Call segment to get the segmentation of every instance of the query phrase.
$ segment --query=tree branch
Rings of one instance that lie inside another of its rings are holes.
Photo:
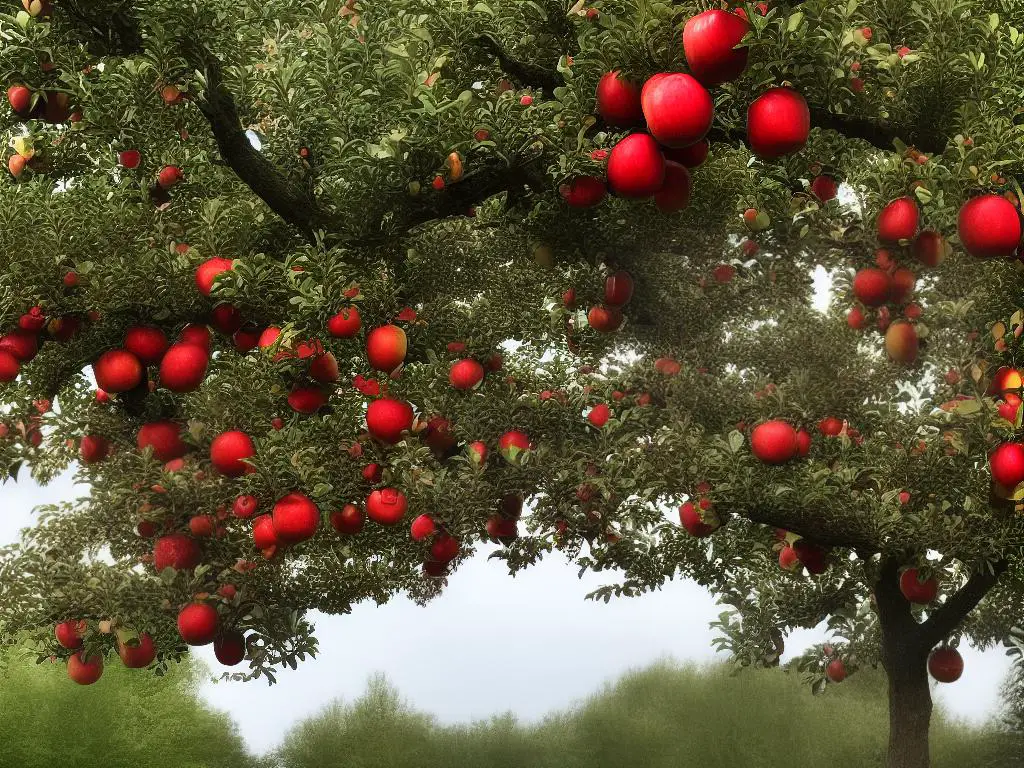
[[[111,10],[92,0],[81,2],[74,0],[61,0],[57,5],[58,13],[63,13],[74,23],[89,30],[91,38],[101,46],[104,53],[126,56],[141,53],[143,49],[143,38],[140,26],[128,8],[128,3],[118,3],[118,10]]]
[[[476,39],[476,43],[483,49],[497,58],[500,67],[514,81],[521,87],[533,87],[542,89],[551,94],[555,89],[565,84],[564,77],[557,71],[518,60],[510,56],[497,40],[490,35],[482,35]]]
[[[920,626],[923,638],[929,648],[939,643],[951,633],[981,601],[996,583],[1008,566],[1008,562],[1003,560],[993,564],[991,573],[988,569],[974,573],[963,587],[948,599],[930,615],[929,619]]]
[[[851,532],[843,535],[837,534],[830,526],[822,524],[820,512],[787,511],[775,508],[754,507],[734,513],[753,522],[779,528],[796,533],[814,543],[823,546],[849,548],[868,554],[878,552],[881,548],[880,543],[866,535]]]

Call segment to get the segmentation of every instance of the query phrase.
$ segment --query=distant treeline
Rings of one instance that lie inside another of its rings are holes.
[[[258,757],[247,753],[234,721],[204,704],[196,689],[206,671],[194,663],[179,665],[161,679],[110,663],[100,684],[83,688],[68,681],[62,664],[33,664],[29,656],[9,656],[0,671],[0,766],[90,768],[497,768],[875,768],[882,765],[887,728],[884,680],[879,674],[863,670],[816,698],[796,678],[777,669],[735,672],[728,666],[698,667],[664,663],[627,675],[575,706],[535,723],[520,722],[510,714],[466,725],[446,725],[408,705],[384,677],[373,678],[362,696],[351,702],[336,701],[289,731],[276,751]],[[1024,768],[1024,675],[1007,683],[1007,712],[982,729],[950,721],[938,708],[933,735],[934,768]]]

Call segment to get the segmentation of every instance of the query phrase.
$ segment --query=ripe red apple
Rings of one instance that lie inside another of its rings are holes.
[[[109,442],[105,437],[97,435],[87,435],[82,438],[79,448],[79,452],[80,460],[85,464],[90,464],[99,462],[107,458],[111,446]]]
[[[161,462],[166,462],[180,458],[188,452],[189,447],[181,438],[182,427],[174,422],[165,420],[144,424],[139,430],[136,441],[138,449],[142,451],[149,447],[153,449],[153,457]]]
[[[474,441],[467,446],[467,453],[470,460],[477,467],[482,466],[487,459],[488,451],[486,444],[481,441]]]
[[[844,664],[841,659],[835,659],[826,666],[826,675],[829,680],[834,683],[840,683],[847,678],[847,672]]]
[[[220,333],[226,335],[231,335],[237,332],[243,325],[244,319],[240,310],[233,305],[227,302],[221,302],[214,307],[210,314],[210,324]]]
[[[116,393],[125,392],[133,389],[141,383],[143,374],[143,366],[137,357],[130,352],[120,349],[114,349],[103,353],[93,365],[93,371],[98,386],[109,393]]]
[[[796,554],[803,566],[812,574],[820,574],[827,570],[827,550],[804,539],[801,539],[792,544]]]
[[[233,501],[232,510],[234,516],[240,519],[251,519],[259,507],[259,501],[254,495],[240,495]]]
[[[196,602],[185,606],[179,613],[177,620],[179,634],[186,645],[199,646],[210,644],[217,635],[219,618],[216,608],[206,603]]]
[[[159,363],[168,348],[168,340],[165,333],[160,328],[145,326],[133,326],[126,331],[124,339],[123,348],[134,355],[145,365],[153,365]]]
[[[233,260],[220,257],[213,257],[203,262],[195,271],[195,283],[200,293],[205,296],[210,296],[213,287],[217,276],[225,272],[231,271],[233,267]]]
[[[79,651],[68,659],[67,672],[69,678],[74,682],[81,685],[90,685],[98,681],[102,675],[103,669],[103,657],[98,653],[94,653],[87,659],[83,657],[83,651]]]
[[[935,267],[942,262],[947,253],[948,245],[943,237],[937,231],[926,229],[919,234],[912,245],[912,254],[919,261],[929,267]]]
[[[65,648],[74,650],[82,647],[83,643],[82,637],[84,636],[87,626],[85,621],[81,620],[69,620],[55,625],[55,636],[58,643]]]
[[[255,447],[250,437],[245,433],[239,430],[232,430],[220,434],[212,442],[210,448],[210,460],[216,470],[222,474],[231,477],[238,477],[244,474],[255,472],[255,467],[243,460],[255,457]]]
[[[142,632],[137,638],[126,642],[118,641],[118,653],[125,667],[135,669],[148,667],[154,660],[156,656],[156,649],[152,638],[148,633]]]
[[[811,445],[811,434],[806,430],[801,428],[797,432],[797,457],[805,457],[808,455]]]
[[[383,468],[377,463],[371,463],[362,469],[361,474],[365,481],[371,484],[375,484],[380,482],[382,478]]]
[[[665,166],[665,178],[663,186],[654,196],[656,206],[663,212],[670,213],[681,211],[688,207],[690,201],[691,187],[691,179],[688,169],[683,165],[666,159]]]
[[[179,336],[179,344],[192,344],[199,347],[209,354],[212,346],[212,335],[209,329],[206,325],[196,324],[188,324],[182,330]]]
[[[878,238],[884,242],[894,242],[913,239],[917,231],[919,219],[919,211],[916,201],[910,197],[900,197],[887,204],[879,214],[877,222]]]
[[[936,599],[938,591],[938,581],[934,576],[921,581],[917,568],[907,568],[900,576],[900,589],[905,598],[912,603],[922,605],[928,605]]]
[[[498,540],[504,544],[508,544],[518,538],[518,533],[517,520],[508,518],[496,513],[490,517],[485,526],[485,530],[488,537]]]
[[[280,542],[274,524],[272,514],[267,513],[258,516],[253,519],[252,535],[254,546],[268,557],[272,556]]]
[[[1024,481],[1024,445],[1014,442],[1005,442],[996,447],[991,453],[989,459],[992,476],[997,483],[1011,489]]]
[[[317,387],[296,387],[290,393],[287,399],[289,406],[298,413],[307,415],[315,413],[323,407],[328,402],[328,393]]]
[[[16,180],[22,175],[27,165],[27,160],[22,156],[18,154],[12,154],[8,160],[8,170]]]
[[[917,334],[912,324],[904,321],[898,321],[890,325],[885,335],[885,348],[891,360],[898,363],[911,364],[916,360],[919,348],[919,342]]]
[[[189,519],[189,529],[191,534],[197,538],[208,538],[214,536],[216,529],[215,519],[209,515],[195,515]]]
[[[886,272],[880,269],[870,267],[860,269],[856,274],[852,283],[852,290],[856,298],[866,306],[877,307],[882,305],[889,301],[893,288],[892,277]]]
[[[447,563],[454,559],[458,556],[460,549],[460,543],[458,539],[446,533],[442,532],[437,535],[430,548],[430,555],[433,561],[443,563]]]
[[[641,92],[642,109],[651,135],[661,144],[674,148],[687,147],[704,139],[712,124],[714,115],[714,103],[706,88],[691,75],[679,73],[661,73],[650,78],[645,84]]]
[[[825,203],[836,198],[838,191],[839,184],[833,176],[826,174],[822,174],[815,177],[811,184],[811,192],[820,202]]]
[[[14,381],[18,377],[20,370],[20,363],[16,357],[7,350],[0,348],[0,382],[7,383]]]
[[[337,338],[351,338],[357,335],[361,326],[361,317],[357,307],[351,306],[342,309],[328,320],[327,327],[328,333]]]
[[[404,362],[407,351],[407,338],[404,331],[393,323],[373,329],[367,336],[367,353],[370,364],[374,369],[387,372],[391,372],[398,368]]]
[[[384,443],[393,444],[400,441],[404,432],[412,428],[413,420],[413,409],[408,403],[390,398],[382,398],[370,403],[367,409],[366,416],[367,427],[371,435]]]
[[[175,570],[190,570],[199,564],[201,557],[201,551],[197,541],[181,533],[171,533],[157,539],[154,544],[153,555],[153,562],[156,572],[159,573],[169,567]]]
[[[791,88],[778,87],[770,89],[756,99],[748,108],[747,121],[748,143],[755,154],[764,159],[775,159],[799,151],[805,146],[810,130],[810,114],[808,106],[802,95]]]
[[[530,450],[530,442],[528,437],[525,433],[516,430],[512,430],[503,434],[499,439],[499,451],[506,460],[513,464],[518,464],[521,460],[522,456]]]
[[[1001,366],[995,373],[987,390],[987,394],[992,395],[1001,395],[1007,392],[1018,392],[1024,385],[1024,376],[1018,369],[1007,366]]]
[[[588,421],[595,427],[599,429],[603,428],[609,420],[611,415],[610,409],[607,404],[599,404],[592,408],[587,417]]]
[[[232,341],[237,351],[241,354],[245,354],[258,347],[259,331],[253,329],[241,328],[234,333],[232,337]]]
[[[227,630],[214,639],[214,653],[219,662],[226,666],[234,666],[238,664],[245,658],[245,636],[239,630]]]
[[[961,677],[964,667],[964,663],[961,655],[955,648],[941,647],[932,651],[928,659],[928,670],[932,677],[940,683],[953,683]]]
[[[20,117],[27,117],[31,110],[32,93],[30,89],[23,85],[13,85],[8,88],[7,93],[7,97],[10,105],[15,114]]]
[[[614,307],[619,307],[628,303],[632,297],[634,290],[634,282],[630,274],[624,270],[618,270],[607,277],[605,283],[605,304]]]
[[[159,187],[165,190],[174,187],[183,180],[184,176],[180,168],[176,166],[165,166],[159,173],[158,178],[158,182]]]
[[[818,424],[819,431],[826,436],[837,436],[841,434],[843,427],[843,421],[835,417],[824,417]]]
[[[342,510],[331,513],[329,520],[330,524],[339,534],[348,535],[358,534],[364,528],[365,518],[360,508],[350,503],[343,506]]]
[[[422,514],[413,520],[410,529],[411,538],[415,541],[420,541],[425,539],[432,535],[436,532],[437,527],[432,517],[426,514]]]
[[[685,24],[683,34],[684,51],[689,69],[702,84],[708,88],[737,79],[747,67],[748,47],[737,47],[750,28],[746,19],[724,10],[714,9],[693,16]]]
[[[451,385],[455,390],[465,391],[473,389],[482,382],[485,374],[483,366],[475,360],[467,358],[454,362],[450,368],[449,379]]]
[[[1020,214],[1016,207],[1004,197],[996,194],[986,194],[968,200],[961,208],[958,215],[958,230],[961,241],[968,253],[979,258],[999,258],[1012,256],[1020,244],[1022,231]]]
[[[720,522],[715,514],[708,509],[706,516],[699,507],[691,502],[687,502],[679,507],[680,522],[690,535],[699,538],[704,538],[710,535],[720,527]]]
[[[118,153],[118,161],[121,166],[127,169],[132,170],[139,166],[141,162],[141,153],[137,150],[125,150]]]
[[[782,464],[796,456],[798,451],[797,432],[791,425],[781,420],[771,420],[757,425],[752,432],[750,438],[752,452],[761,461],[770,464]]]
[[[703,139],[689,146],[678,148],[673,148],[667,147],[663,148],[663,154],[666,160],[674,162],[684,166],[689,169],[697,168],[704,163],[708,156],[710,148],[710,144],[707,139]]]
[[[209,362],[209,353],[202,347],[196,344],[179,342],[171,346],[165,354],[160,364],[160,382],[162,386],[174,392],[180,393],[193,391],[199,388],[205,378]]]
[[[911,270],[901,267],[893,271],[892,276],[892,285],[890,299],[894,304],[904,304],[910,297],[913,292],[916,285],[916,276]]]
[[[779,565],[784,570],[792,572],[798,570],[801,566],[799,558],[795,549],[790,545],[786,545],[779,551]]]
[[[612,150],[607,167],[608,182],[614,193],[619,196],[629,198],[642,198],[652,196],[662,188],[665,178],[665,162],[657,143],[648,134],[636,133],[628,136],[619,141]]]
[[[450,422],[441,416],[435,415],[428,420],[426,429],[420,433],[424,442],[431,450],[435,457],[441,462],[453,455],[457,449],[458,440],[452,432]]]
[[[373,491],[367,498],[366,507],[367,516],[372,520],[383,525],[393,525],[399,522],[407,510],[407,501],[405,495],[399,490],[392,488],[384,488]]]
[[[612,71],[603,75],[598,85],[596,95],[596,110],[607,124],[614,127],[631,127],[639,124],[644,120],[640,102],[640,87],[634,83],[619,76],[619,71]]]
[[[624,319],[622,311],[617,307],[595,306],[588,311],[588,324],[596,331],[603,333],[608,333],[613,332],[620,327]]]
[[[311,538],[316,532],[320,519],[320,512],[316,505],[306,496],[297,492],[292,492],[281,498],[275,505],[273,509],[273,524],[278,538],[285,543],[296,543]]]
[[[37,333],[20,329],[16,329],[0,338],[0,350],[6,350],[11,354],[21,363],[29,362],[38,354],[39,344]]]
[[[599,204],[604,198],[607,191],[606,184],[599,179],[592,176],[579,176],[560,186],[559,191],[562,197],[570,207],[579,208],[588,208]]]

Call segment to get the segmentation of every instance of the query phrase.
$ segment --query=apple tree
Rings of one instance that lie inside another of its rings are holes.
[[[721,597],[720,644],[744,664],[778,664],[789,630],[819,627],[823,643],[797,661],[816,691],[878,663],[890,679],[890,768],[927,767],[932,678],[950,683],[964,671],[957,644],[1012,644],[1024,621],[1024,446],[1021,442],[1022,350],[1021,190],[1024,6],[1000,0],[820,0],[730,3],[650,0],[246,0],[224,5],[183,0],[10,0],[1,17],[8,175],[0,186],[0,376],[4,404],[0,458],[7,476],[51,480],[74,463],[83,498],[42,509],[19,543],[0,552],[0,638],[67,660],[71,679],[91,684],[114,659],[160,673],[192,645],[212,644],[224,665],[249,664],[242,678],[269,677],[317,651],[308,612],[347,613],[355,603],[405,594],[427,602],[482,539],[513,573],[558,550],[582,568],[613,573],[597,600],[660,588],[670,578],[692,578]]]

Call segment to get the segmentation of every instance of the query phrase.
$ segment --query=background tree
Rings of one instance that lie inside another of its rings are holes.
[[[227,714],[211,710],[200,699],[196,688],[205,671],[204,665],[190,661],[175,666],[169,674],[156,679],[113,666],[93,690],[68,684],[63,665],[56,661],[34,665],[24,649],[14,649],[4,653],[0,699],[0,731],[4,746],[4,760],[13,765],[38,768],[63,761],[75,764],[101,764],[124,768],[145,764],[160,768],[243,768],[251,762],[235,725]]]
[[[1023,518],[1017,513],[1024,449],[1011,440],[1020,426],[1021,377],[1012,368],[1021,332],[1017,171],[1024,162],[1017,104],[1024,9],[999,0],[761,2],[707,16],[711,3],[409,0],[208,3],[26,0],[25,10],[0,19],[9,89],[10,181],[2,186],[0,371],[8,414],[0,456],[14,476],[24,464],[43,482],[79,456],[89,497],[40,512],[39,523],[0,558],[0,633],[70,660],[75,679],[95,679],[98,655],[128,643],[128,657],[164,668],[190,645],[214,641],[223,662],[249,661],[250,676],[268,676],[316,651],[306,610],[344,613],[358,600],[432,596],[481,535],[499,539],[513,573],[559,546],[582,567],[625,573],[595,598],[635,594],[675,577],[693,578],[723,598],[722,642],[742,663],[777,664],[787,630],[828,622],[834,649],[803,660],[815,689],[879,662],[889,675],[890,767],[928,766],[929,654],[937,678],[956,678],[961,637],[983,647],[1006,641],[1021,621]],[[816,303],[815,274],[832,286]]]

